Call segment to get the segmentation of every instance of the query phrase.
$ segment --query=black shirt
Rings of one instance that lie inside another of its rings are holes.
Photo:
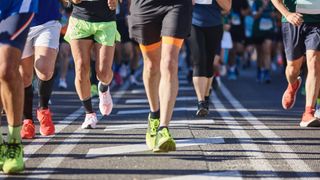
[[[104,22],[115,21],[115,11],[113,10],[111,11],[108,6],[107,1],[108,0],[98,0],[96,1],[82,1],[81,3],[77,4],[73,4],[73,11],[71,16],[79,19],[91,22]]]
[[[232,1],[232,6],[230,15],[231,21],[231,30],[230,30],[233,35],[235,33],[240,34],[244,34],[244,17],[241,13],[242,10],[246,10],[246,9],[250,8],[247,0],[234,0],[236,1]]]

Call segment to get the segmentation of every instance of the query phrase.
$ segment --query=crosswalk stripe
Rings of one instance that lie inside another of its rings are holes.
[[[192,125],[198,125],[213,124],[214,122],[214,120],[210,119],[211,120],[202,119],[198,119],[196,120],[172,120],[170,123],[170,127],[176,127]],[[147,127],[147,121],[146,123],[140,124],[133,124],[115,125],[110,125],[105,128],[104,131],[115,131],[122,130],[139,129],[146,129]]]
[[[179,92],[182,91],[194,91],[194,88],[191,86],[181,86],[183,87],[179,87]],[[141,88],[142,89],[134,89],[130,92],[133,94],[144,94],[145,93],[145,89]]]
[[[238,171],[224,171],[220,172],[210,172],[199,174],[189,175],[173,177],[157,179],[158,180],[242,180],[241,173]]]
[[[89,150],[86,156],[88,158],[89,158],[106,155],[111,155],[124,154],[138,152],[149,151],[149,150],[145,143],[142,143],[138,144],[126,145],[110,147],[97,148],[93,148]],[[176,147],[179,148],[184,147],[201,145],[214,144],[219,144],[224,143],[224,139],[220,137],[212,137],[210,138],[188,139],[178,140],[176,140]]]
[[[129,99],[124,102],[127,104],[137,104],[144,103],[148,103],[148,100],[146,99]],[[197,97],[181,96],[180,98],[179,95],[176,99],[176,101],[197,101]]]
[[[39,178],[44,179],[49,178],[49,177],[56,167],[58,167],[64,159],[66,155],[74,149],[77,144],[85,134],[85,133],[82,132],[89,132],[88,130],[84,130],[79,127],[70,137],[66,138],[62,144],[55,148],[53,152],[35,169],[29,177],[32,178]],[[126,83],[121,87],[121,91],[115,93],[116,95],[121,97],[125,94],[124,90],[129,88],[130,84],[127,80]],[[52,169],[45,173],[37,174],[36,171],[44,171],[40,169],[44,167],[48,167],[48,169]],[[58,158],[53,155],[57,153],[62,155]],[[120,100],[119,99],[115,99],[113,103],[118,103],[116,102]],[[72,144],[68,143],[68,142],[72,141],[73,143]],[[136,72],[141,74],[141,71]],[[99,115],[98,118],[101,118],[101,115]],[[79,132],[81,132],[80,135],[79,134],[78,136]],[[97,115],[99,114],[97,111]],[[54,161],[51,160],[54,159]]]
[[[247,119],[249,123],[265,137],[269,139],[268,140],[272,145],[278,153],[288,164],[292,169],[295,173],[296,171],[298,175],[298,177],[301,170],[308,172],[307,174],[303,174],[303,178],[304,177],[317,177],[318,174],[311,169],[304,161],[300,159],[298,155],[287,145],[285,141],[284,141],[271,130],[248,111],[239,111],[240,114]],[[232,105],[235,109],[244,109],[244,108],[240,102],[235,98],[234,97],[226,87],[221,83],[221,90],[224,95]],[[272,141],[272,139],[277,139],[277,142]],[[288,152],[286,153],[281,153],[283,152]]]
[[[149,113],[150,111],[150,109],[136,109],[132,110],[122,110],[117,112],[118,115],[122,115],[135,114],[142,114]],[[176,107],[175,109],[174,107],[174,112],[183,111],[195,111],[198,109],[195,107]]]
[[[270,171],[271,174],[275,177],[277,177],[277,174],[273,171],[276,171],[274,169],[266,159],[266,158],[257,145],[253,143],[240,143],[243,149],[249,149],[252,151],[245,151],[246,154],[250,157],[255,157],[255,159],[251,158],[249,159],[251,167],[257,171]],[[227,125],[230,130],[234,135],[235,137],[240,139],[243,138],[247,139],[248,141],[253,142],[252,138],[250,136],[243,128],[234,118],[229,112],[225,111],[217,111]],[[215,93],[211,93],[211,101],[214,105],[215,108],[220,109],[225,109],[225,107]],[[236,130],[232,128],[233,124],[238,126],[237,130]]]

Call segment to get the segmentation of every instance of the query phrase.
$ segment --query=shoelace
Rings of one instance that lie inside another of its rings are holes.
[[[108,91],[107,91],[103,93],[102,94],[102,99],[104,103],[109,103],[110,101],[110,96],[108,96]]]
[[[34,129],[34,128],[31,124],[27,123],[29,124],[26,123],[24,127],[23,125],[24,131],[28,131],[30,129]]]
[[[151,130],[152,133],[156,133],[158,127],[160,123],[159,120],[153,119],[152,119],[148,122],[150,122]]]
[[[0,157],[2,157],[2,159],[5,155],[6,151],[5,150],[6,144],[4,143],[0,145],[0,151],[1,149],[0,153]]]
[[[89,115],[86,121],[92,123],[90,122],[95,122],[96,121],[94,116],[93,115]]]
[[[7,158],[11,158],[12,159],[18,156],[21,150],[21,146],[20,148],[19,144],[9,144],[7,145],[8,147],[6,152]]]

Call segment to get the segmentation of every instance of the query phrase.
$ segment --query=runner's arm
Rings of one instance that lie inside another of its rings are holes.
[[[220,7],[221,7],[223,11],[228,11],[226,12],[230,11],[232,3],[232,1],[230,0],[216,0],[216,1]]]
[[[296,26],[298,26],[302,24],[303,22],[303,18],[302,20],[303,15],[299,13],[294,12],[290,12],[285,6],[282,1],[283,0],[271,0],[273,4],[285,18],[286,18],[288,22]]]

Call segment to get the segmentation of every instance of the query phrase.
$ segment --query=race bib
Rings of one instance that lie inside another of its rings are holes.
[[[320,0],[297,0],[296,5],[296,11],[300,13],[307,14],[320,14]]]
[[[196,5],[197,4],[210,5],[212,4],[212,0],[195,0]]]
[[[261,18],[259,25],[259,29],[263,31],[271,30],[273,27],[273,23],[271,19],[269,18]]]
[[[241,20],[240,16],[236,13],[232,13],[231,16],[231,21],[232,25],[241,25]]]

